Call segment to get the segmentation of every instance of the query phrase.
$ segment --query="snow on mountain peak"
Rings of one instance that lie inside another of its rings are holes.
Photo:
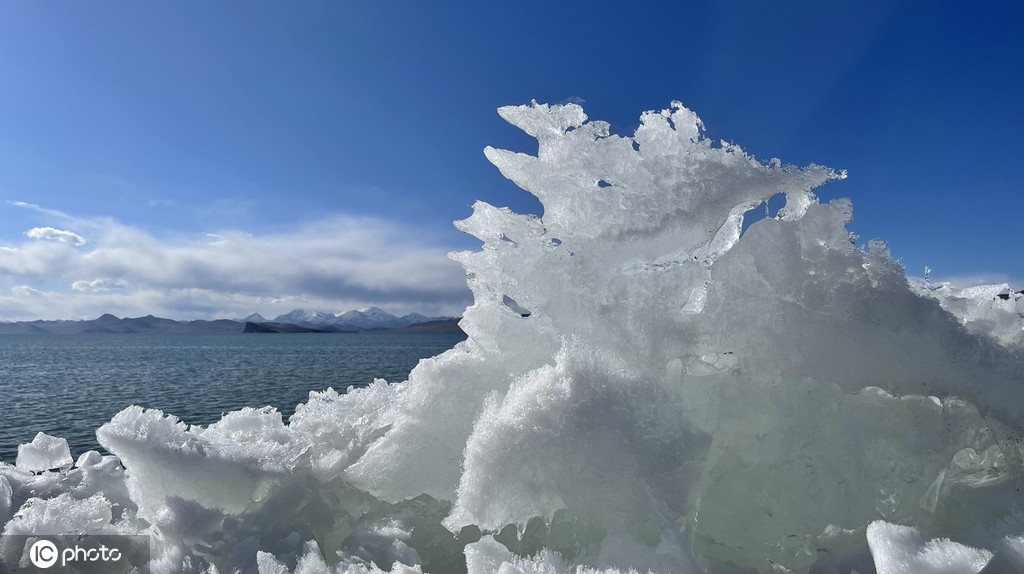
[[[378,307],[370,306],[362,308],[335,313],[297,309],[285,314],[277,316],[272,322],[317,327],[331,326],[346,329],[384,329],[404,327],[420,323],[445,319],[449,317],[431,317],[418,313],[410,313],[400,317],[392,314]],[[243,320],[253,322],[269,322],[257,313],[255,313]]]
[[[367,307],[362,309],[346,311],[337,315],[338,319],[355,320],[367,320],[377,322],[396,321],[397,317],[377,307]]]
[[[281,315],[275,318],[275,322],[295,323],[299,322],[304,323],[331,323],[335,318],[333,314],[317,311],[310,311],[303,309],[296,309],[288,313]]]

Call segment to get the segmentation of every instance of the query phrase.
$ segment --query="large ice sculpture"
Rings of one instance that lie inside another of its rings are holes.
[[[481,251],[452,254],[465,268],[474,299],[461,324],[470,338],[445,354],[420,362],[404,384],[312,393],[287,424],[274,409],[244,409],[206,428],[187,426],[157,411],[129,407],[96,433],[101,443],[121,460],[89,454],[70,471],[37,475],[0,465],[0,512],[13,513],[5,533],[117,530],[152,534],[156,572],[501,572],[872,572],[889,573],[905,567],[1008,573],[1024,562],[1021,484],[1024,374],[1020,348],[971,333],[935,300],[915,294],[881,242],[859,250],[846,227],[853,213],[849,200],[819,204],[812,189],[845,174],[814,165],[802,169],[757,161],[735,145],[710,141],[695,114],[676,102],[670,109],[644,113],[634,137],[611,135],[605,122],[588,121],[579,105],[504,107],[500,115],[539,140],[537,156],[487,148],[486,155],[504,175],[542,200],[543,218],[478,203],[458,228],[483,240]],[[743,215],[784,194],[785,208],[743,230]]]

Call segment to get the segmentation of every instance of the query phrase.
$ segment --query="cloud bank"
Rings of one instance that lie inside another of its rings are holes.
[[[426,238],[418,230],[371,218],[331,216],[284,231],[254,232],[223,230],[160,239],[147,231],[107,219],[77,219],[62,213],[62,228],[36,227],[24,232],[25,240],[17,244],[0,245],[0,320],[93,318],[107,311],[122,316],[157,315],[179,319],[241,317],[253,312],[272,316],[298,307],[336,312],[374,304],[398,314],[415,311],[433,314],[459,315],[470,299],[461,266],[447,259],[448,248]],[[20,207],[37,208],[31,204],[13,202]]]

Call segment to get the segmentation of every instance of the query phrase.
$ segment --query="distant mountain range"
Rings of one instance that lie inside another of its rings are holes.
[[[396,332],[454,332],[462,330],[458,327],[458,317],[429,317],[416,312],[399,317],[374,306],[363,309],[348,311],[336,314],[298,309],[269,320],[256,313],[240,319],[177,321],[150,315],[136,318],[119,318],[108,313],[91,320],[77,320],[0,322],[0,334],[48,334],[115,333],[144,333],[199,334],[314,332],[318,333],[383,331]]]

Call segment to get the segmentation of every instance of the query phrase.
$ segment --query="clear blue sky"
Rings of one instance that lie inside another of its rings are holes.
[[[331,311],[373,303],[395,311],[456,312],[468,301],[460,271],[442,253],[477,245],[450,226],[477,199],[536,213],[540,205],[499,175],[480,152],[486,144],[533,152],[532,140],[496,116],[498,105],[582,99],[589,117],[609,121],[618,133],[631,134],[642,110],[663,108],[676,98],[702,116],[710,136],[737,142],[752,154],[800,165],[814,162],[849,171],[849,179],[821,188],[822,198],[852,196],[856,213],[852,228],[865,239],[884,238],[913,275],[929,264],[937,276],[1024,280],[1020,233],[1024,191],[1020,136],[1024,133],[1024,45],[1019,38],[1024,11],[1017,3],[837,2],[721,2],[200,2],[6,2],[0,5],[0,248],[0,319],[146,313],[191,317],[312,307]]]

